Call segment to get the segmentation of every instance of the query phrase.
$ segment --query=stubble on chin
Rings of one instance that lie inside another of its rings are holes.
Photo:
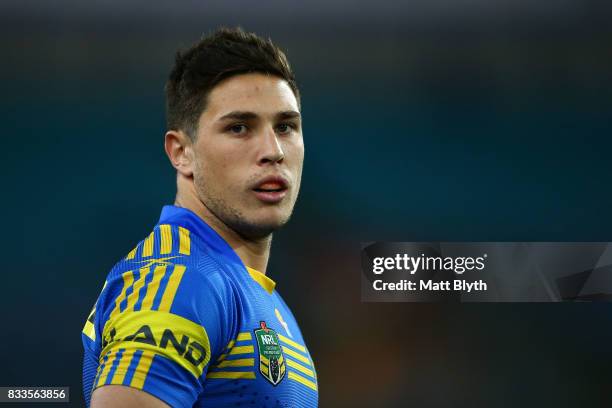
[[[281,220],[275,223],[265,223],[249,220],[245,214],[239,210],[238,206],[231,203],[222,198],[220,194],[206,187],[202,180],[195,181],[196,190],[200,200],[203,204],[217,220],[241,236],[250,240],[257,240],[269,237],[276,229],[281,227],[288,222],[289,217],[285,217]]]

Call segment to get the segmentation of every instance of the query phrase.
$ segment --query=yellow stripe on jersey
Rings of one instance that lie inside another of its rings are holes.
[[[131,250],[128,254],[125,259],[128,260],[130,260],[134,258],[138,248],[138,244],[136,247]]]
[[[310,366],[311,364],[309,359],[298,353],[286,347],[283,347],[283,352],[287,355],[296,359]]]
[[[111,320],[120,313],[120,306],[121,302],[125,299],[127,289],[132,285],[133,281],[133,271],[128,271],[122,274],[123,283],[123,287],[120,294],[115,301],[115,306],[110,315],[109,320]]]
[[[251,334],[248,332],[241,332],[237,337],[237,338],[230,341],[228,343],[226,347],[226,350],[230,351],[229,355],[230,354],[242,354],[242,352],[235,352],[231,353],[231,350],[234,346],[237,340],[238,341],[247,341],[252,340]],[[228,353],[223,353],[225,354],[222,354],[218,357],[217,362],[218,363],[222,361],[227,357]],[[244,350],[244,348],[240,349],[238,350]],[[250,345],[251,349],[252,351],[252,345],[251,347]],[[245,346],[248,347],[250,346]]]
[[[241,334],[240,332],[237,338],[237,341],[245,341],[252,340],[251,333],[249,332],[242,332]]]
[[[97,340],[96,339],[95,333],[95,329],[94,325],[92,321],[93,320],[93,316],[95,315],[96,308],[94,305],[94,307],[90,313],[86,321],[83,329],[82,332],[84,334],[93,341]]]
[[[137,388],[141,391],[148,374],[152,364],[155,357],[155,354],[149,351],[143,351],[138,362],[138,366],[134,369],[134,374],[130,383],[130,387]],[[120,384],[114,381],[113,381],[113,384]]]
[[[166,272],[167,265],[159,265],[155,267],[153,273],[153,277],[151,281],[147,286],[146,293],[141,306],[141,310],[150,310],[153,304],[156,295],[160,285],[160,283]]]
[[[93,382],[93,388],[95,388],[99,378],[101,371],[102,366],[100,365],[98,365],[98,367],[96,371],[96,375]]]
[[[93,382],[93,386],[95,389],[96,384],[97,384],[102,370],[105,366],[105,364],[103,368],[103,365],[102,367],[103,361],[102,357],[99,361],[99,363],[98,367],[96,371],[96,375]]]
[[[253,367],[254,365],[254,358],[247,358],[245,359],[228,360],[221,362],[218,366],[219,368],[228,367]]]
[[[161,242],[160,247],[160,254],[166,254],[172,252],[172,239],[171,226],[166,224],[164,225],[160,225],[160,233],[161,237],[160,242]]]
[[[136,368],[132,379],[130,383],[130,386],[135,388],[142,389],[155,355],[153,352],[147,351],[143,351],[137,367]]]
[[[96,341],[96,336],[94,322],[96,311],[96,306],[98,301],[97,299],[95,304],[87,318],[84,326],[82,332],[84,334],[93,341]],[[107,285],[108,281],[105,281],[101,292],[103,292]],[[98,298],[99,300],[99,295]]]
[[[96,386],[100,385],[105,384],[108,375],[110,371],[115,359],[117,355],[118,350],[110,350],[108,358],[102,371],[102,372],[97,381]]]
[[[292,371],[288,371],[288,379],[298,382],[310,388],[315,391],[317,391],[317,384],[312,381],[307,379]]]
[[[235,340],[231,340],[226,347],[226,351],[227,350],[231,349],[235,343]],[[221,354],[217,360],[217,363],[220,362],[227,357],[227,353],[223,353],[225,354]]]
[[[140,290],[144,285],[146,277],[150,271],[150,267],[145,267],[140,269],[140,274],[138,279],[134,283],[132,292],[127,298],[127,305],[123,312],[133,310],[135,304],[137,303],[140,291]]]
[[[186,255],[190,255],[190,234],[189,230],[179,226],[178,228],[179,230],[179,253]]]
[[[246,266],[248,272],[252,279],[256,281],[268,294],[272,294],[274,290],[276,283],[271,279],[261,272],[250,267]]]
[[[313,378],[315,378],[314,372],[313,371],[290,359],[286,359],[286,364],[290,367],[299,371]]]
[[[303,353],[307,353],[306,348],[298,343],[282,335],[277,333],[278,336],[281,341],[294,348],[302,352]]]
[[[143,257],[147,257],[152,255],[153,253],[154,241],[155,233],[154,231],[150,233],[150,234],[145,240],[143,245],[142,256]]]
[[[209,379],[255,379],[255,372],[225,372],[219,371],[217,372],[211,372],[207,373],[206,378]]]
[[[210,360],[210,344],[207,332],[203,326],[177,315],[166,312],[151,310],[143,310],[127,313],[121,313],[114,319],[108,319],[103,331],[103,338],[110,337],[109,333],[114,329],[115,333],[114,339],[102,350],[101,355],[105,355],[109,351],[121,348],[131,351],[138,349],[165,357],[180,365],[197,378],[201,376],[204,368]]]
[[[82,332],[84,334],[93,341],[97,340],[96,339],[95,334],[95,328],[93,324],[91,322],[87,321],[86,322]]]
[[[169,312],[173,301],[175,297],[177,290],[185,271],[186,267],[183,265],[175,265],[164,292],[159,306],[159,311],[165,312]]]
[[[135,350],[128,350],[123,353],[122,358],[119,364],[116,369],[114,376],[111,380],[110,384],[123,384],[124,379],[127,372],[130,364],[132,360]]]
[[[241,346],[233,347],[229,353],[230,355],[243,354],[253,353],[254,349],[252,345],[248,346]]]

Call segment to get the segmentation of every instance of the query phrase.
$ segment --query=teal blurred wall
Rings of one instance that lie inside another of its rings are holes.
[[[162,206],[173,201],[175,176],[163,153],[164,115],[163,85],[176,51],[221,25],[239,25],[271,38],[286,49],[302,88],[306,158],[302,192],[291,224],[275,235],[270,273],[297,316],[317,365],[322,407],[358,407],[583,406],[595,403],[612,381],[612,309],[608,304],[492,305],[361,304],[359,300],[359,241],[383,241],[612,241],[611,136],[612,124],[612,36],[610,3],[590,1],[530,2],[485,1],[455,2],[441,0],[400,5],[393,2],[225,3],[169,5],[164,2],[108,2],[97,6],[66,0],[51,3],[6,1],[0,8],[3,156],[5,263],[1,302],[3,319],[0,385],[70,385],[74,406],[81,406],[80,331],[110,267],[151,229]]]

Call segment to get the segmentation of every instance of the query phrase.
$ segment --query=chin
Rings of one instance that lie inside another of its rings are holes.
[[[258,220],[252,223],[254,228],[262,230],[266,230],[272,232],[283,227],[287,223],[288,219],[286,218],[270,218]]]
[[[278,216],[272,217],[263,217],[256,219],[243,220],[240,224],[236,226],[235,230],[245,237],[252,239],[259,239],[267,237],[275,231],[285,225],[288,221],[289,217],[287,216],[282,217]]]
[[[233,229],[245,238],[253,240],[261,239],[269,237],[272,233],[280,227],[280,225],[274,224],[264,224],[246,223],[242,223],[242,224],[234,226]]]

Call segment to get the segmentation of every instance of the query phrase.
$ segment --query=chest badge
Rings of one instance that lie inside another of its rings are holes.
[[[258,347],[259,355],[259,368],[260,372],[271,384],[276,385],[283,379],[286,371],[285,362],[280,343],[277,333],[266,325],[266,321],[260,321],[260,329],[255,329],[254,332]]]

